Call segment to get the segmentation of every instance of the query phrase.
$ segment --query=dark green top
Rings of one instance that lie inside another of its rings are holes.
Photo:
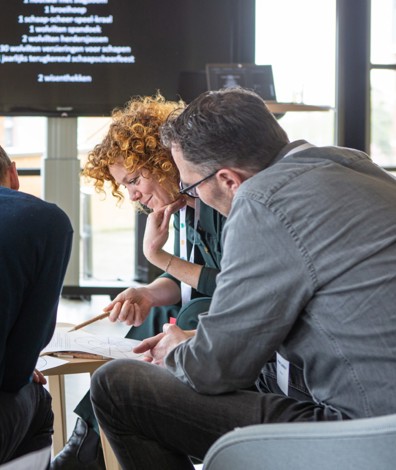
[[[194,229],[194,216],[195,210],[187,206],[186,218],[187,234],[187,254],[189,259],[195,236],[195,244],[194,263],[199,264],[204,266],[201,272],[197,290],[193,289],[191,298],[206,296],[212,296],[216,286],[216,277],[220,270],[220,265],[222,250],[221,234],[226,218],[210,207],[205,204],[201,201],[200,218],[196,232]],[[175,232],[174,241],[174,255],[180,257],[180,214],[178,211],[174,216],[174,228]],[[180,284],[180,282],[168,273],[164,273],[162,276],[167,277]]]
[[[178,319],[176,324],[183,329],[196,329],[199,314],[208,311],[210,301],[216,286],[216,277],[220,270],[220,263],[222,252],[221,234],[226,218],[208,206],[201,202],[200,219],[197,229],[195,244],[194,262],[204,266],[201,272],[197,290],[192,289],[192,300],[182,307],[180,303],[176,305],[169,305],[153,307],[144,323],[138,327],[132,327],[125,337],[140,340],[154,336],[162,331],[163,324],[169,321],[171,317]],[[97,423],[88,393],[73,411],[99,432]],[[186,219],[187,233],[187,253],[189,258],[194,240],[194,209],[187,207]],[[175,213],[174,218],[174,227],[175,231],[174,244],[174,254],[180,257],[180,213]],[[180,285],[179,281],[169,274],[165,273],[160,277],[167,277]]]

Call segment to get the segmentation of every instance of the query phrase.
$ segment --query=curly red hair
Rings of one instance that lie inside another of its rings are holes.
[[[172,197],[176,197],[179,190],[179,173],[169,150],[161,144],[159,129],[171,113],[184,108],[184,102],[167,101],[159,92],[155,96],[137,97],[132,98],[123,108],[117,108],[113,110],[111,123],[107,134],[101,143],[95,146],[93,150],[88,154],[88,159],[82,173],[86,177],[94,179],[94,186],[96,191],[105,193],[105,181],[109,181],[112,188],[111,192],[120,202],[124,197],[119,186],[110,173],[109,167],[117,162],[122,158],[126,169],[130,174],[139,170],[144,169],[166,189]]]

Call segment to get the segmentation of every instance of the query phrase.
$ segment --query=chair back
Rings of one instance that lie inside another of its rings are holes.
[[[323,422],[266,424],[250,426],[229,432],[216,441],[209,450],[204,460],[204,470],[318,470],[396,470],[396,413],[388,416],[343,421]]]

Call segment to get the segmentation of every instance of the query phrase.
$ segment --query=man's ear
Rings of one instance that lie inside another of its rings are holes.
[[[10,188],[14,190],[18,190],[20,186],[19,181],[18,173],[17,171],[15,162],[12,162],[11,166],[9,168],[10,184]]]
[[[246,178],[244,174],[239,170],[234,169],[230,168],[223,168],[217,172],[216,177],[219,183],[226,192],[230,192],[233,196],[239,187],[243,182]]]

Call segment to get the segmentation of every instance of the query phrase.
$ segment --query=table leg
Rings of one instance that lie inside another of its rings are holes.
[[[52,397],[52,407],[54,414],[54,423],[53,446],[54,455],[60,452],[63,448],[67,440],[66,419],[65,392],[64,375],[47,376],[49,390]]]

